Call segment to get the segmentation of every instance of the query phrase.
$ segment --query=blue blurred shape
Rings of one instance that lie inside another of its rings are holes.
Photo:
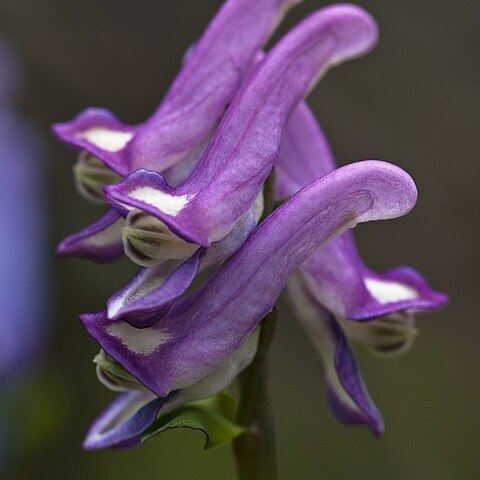
[[[18,397],[28,384],[28,378],[38,360],[47,333],[48,279],[46,264],[47,207],[44,194],[42,150],[38,134],[33,127],[22,115],[17,105],[17,98],[20,88],[21,73],[14,50],[5,40],[0,39],[0,470],[15,447],[15,438],[21,428],[22,410]]]

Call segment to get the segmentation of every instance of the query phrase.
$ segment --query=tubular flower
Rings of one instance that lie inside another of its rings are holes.
[[[300,267],[297,275],[291,279],[287,292],[298,316],[310,334],[325,363],[328,386],[327,393],[329,403],[334,414],[342,421],[367,423],[376,434],[382,431],[381,418],[366,394],[358,397],[359,392],[365,392],[355,366],[353,355],[349,351],[345,336],[361,344],[366,349],[379,355],[404,353],[411,345],[416,335],[414,324],[414,313],[440,309],[448,300],[447,296],[432,290],[420,274],[408,267],[398,267],[383,273],[374,272],[364,265],[355,246],[352,232],[346,232],[315,251]],[[322,177],[335,169],[335,162],[325,137],[309,108],[304,104],[297,109],[291,119],[291,125],[285,134],[276,168],[277,174],[277,196],[279,200],[287,198],[316,178]],[[357,387],[348,390],[348,382],[356,377]]]
[[[107,353],[157,397],[148,404],[153,409],[153,403],[189,389],[221,369],[235,353],[240,351],[256,329],[262,318],[272,309],[290,274],[318,247],[360,222],[398,217],[405,214],[414,206],[416,199],[416,188],[410,177],[398,167],[380,161],[365,161],[341,168],[305,187],[263,221],[237,252],[194,292],[177,300],[167,314],[151,320],[150,327],[138,329],[125,322],[109,320],[106,312],[82,315],[81,320],[87,331]],[[141,420],[144,429],[156,415],[144,416],[145,409],[132,411],[127,424],[133,425],[132,438],[139,436],[136,428]],[[131,393],[132,398],[139,395]]]
[[[228,0],[213,19],[201,38],[189,51],[182,68],[162,102],[150,118],[142,124],[134,126],[124,124],[108,111],[96,108],[87,109],[70,122],[54,125],[53,131],[60,140],[81,151],[79,161],[75,169],[77,186],[83,195],[98,202],[104,186],[117,181],[122,177],[140,168],[147,168],[161,172],[167,171],[167,177],[178,180],[189,173],[199,155],[204,148],[254,60],[257,53],[289,9],[303,0]],[[80,232],[65,239],[58,247],[58,254],[87,256],[100,260],[110,260],[122,254],[121,230],[125,222],[114,211],[110,211],[101,219]]]

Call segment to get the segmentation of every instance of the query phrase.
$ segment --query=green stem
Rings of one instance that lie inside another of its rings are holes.
[[[252,362],[239,377],[240,394],[236,420],[238,424],[246,427],[246,432],[237,438],[233,445],[239,480],[276,480],[276,464],[274,422],[268,387],[268,374],[266,360],[268,349],[273,337],[277,319],[276,307],[261,321],[259,342],[256,354]],[[263,186],[264,204],[264,209],[262,221],[275,209],[275,174],[273,169]]]
[[[246,427],[247,431],[236,439],[233,446],[236,462],[239,480],[276,480],[276,459],[273,415],[268,390],[266,357],[268,348],[273,337],[277,316],[275,309],[262,320],[258,349],[252,364],[239,376],[240,396],[236,422]]]

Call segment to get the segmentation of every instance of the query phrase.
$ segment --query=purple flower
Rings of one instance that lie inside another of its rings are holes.
[[[117,180],[140,168],[146,168],[165,173],[166,177],[178,182],[189,174],[199,155],[204,148],[254,60],[255,56],[288,10],[303,0],[227,0],[200,39],[189,51],[181,70],[162,102],[151,117],[144,123],[134,126],[123,124],[111,113],[102,109],[88,109],[70,122],[53,126],[53,130],[59,139],[82,151],[76,170],[81,192],[97,200],[103,197],[102,190],[104,185]],[[57,249],[60,255],[80,255],[102,260],[114,259],[122,253],[121,230],[124,221],[111,210],[98,221],[80,232],[64,240]]]
[[[151,327],[138,329],[123,321],[110,321],[105,312],[81,315],[81,320],[86,329],[108,354],[159,398],[166,398],[174,392],[186,391],[207,378],[211,378],[227,364],[238,374],[244,364],[235,366],[231,359],[246,344],[262,319],[273,307],[290,274],[318,247],[360,222],[398,217],[408,212],[416,202],[416,188],[410,177],[397,167],[383,162],[366,161],[344,167],[312,183],[299,192],[261,223],[236,254],[228,260],[196,291],[177,300],[167,314],[152,320]],[[138,418],[133,414],[128,423],[136,426],[131,437],[138,437]],[[143,417],[142,429],[147,428],[152,416]],[[122,443],[130,438],[126,433],[121,439]],[[145,413],[141,408],[136,415]]]
[[[346,232],[317,250],[300,266],[298,274],[290,280],[288,290],[290,299],[299,318],[305,326],[325,362],[328,400],[334,415],[341,420],[350,423],[365,423],[377,434],[383,429],[381,418],[366,392],[344,335],[360,343],[368,350],[383,354],[404,352],[410,347],[416,334],[413,313],[439,309],[447,303],[448,297],[431,289],[421,275],[409,267],[398,267],[384,273],[373,272],[362,263],[355,245],[352,232]],[[295,111],[284,137],[277,165],[277,199],[288,198],[313,180],[327,174],[335,169],[335,162],[325,137],[314,117],[304,103]]]

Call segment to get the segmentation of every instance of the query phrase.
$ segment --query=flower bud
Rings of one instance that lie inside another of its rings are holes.
[[[121,180],[121,177],[109,168],[97,158],[86,152],[82,152],[79,156],[77,162],[74,167],[74,178],[77,190],[85,199],[93,203],[105,203],[103,189],[105,186],[117,183]]]
[[[93,362],[96,364],[96,369],[97,377],[102,384],[112,391],[122,391],[133,390],[144,391],[146,388],[102,349],[94,358]]]
[[[177,260],[181,261],[190,257],[199,247],[193,243],[187,242],[171,232],[165,224],[156,218],[139,210],[132,210],[128,215],[126,219],[126,225],[122,231],[122,235],[125,252],[133,262],[145,267],[151,267],[170,260]]]
[[[414,327],[414,315],[410,313],[396,313],[372,321],[362,322],[358,322],[342,319],[340,323],[344,329],[349,339],[360,344],[362,348],[372,353],[383,356],[397,356],[407,352],[411,347],[415,338],[418,334],[418,330]]]

